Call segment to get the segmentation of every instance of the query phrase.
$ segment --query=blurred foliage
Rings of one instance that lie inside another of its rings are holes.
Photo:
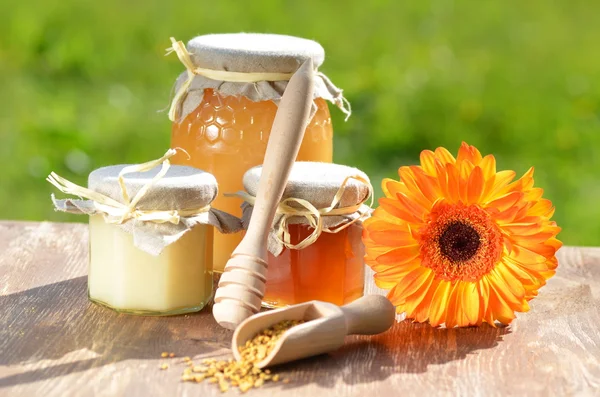
[[[82,185],[91,169],[112,163],[144,161],[162,154],[169,142],[170,125],[165,112],[156,112],[168,106],[172,82],[183,68],[174,55],[162,57],[172,35],[182,40],[210,32],[253,31],[296,35],[318,40],[328,52],[323,69],[344,91],[353,105],[353,117],[345,124],[339,111],[332,108],[336,138],[335,161],[363,168],[377,185],[384,176],[395,177],[398,166],[417,163],[420,150],[444,146],[455,153],[463,140],[497,156],[499,169],[515,169],[520,175],[533,164],[536,168],[536,183],[557,206],[556,219],[563,231],[559,237],[569,244],[600,245],[600,156],[594,154],[600,149],[600,60],[597,16],[600,4],[588,0],[479,2],[442,0],[413,2],[374,0],[370,1],[270,0],[246,2],[236,1],[81,0],[5,1],[0,14],[0,127],[2,170],[0,178],[0,219],[84,220],[54,213],[48,198],[53,189],[43,178],[52,170]]]

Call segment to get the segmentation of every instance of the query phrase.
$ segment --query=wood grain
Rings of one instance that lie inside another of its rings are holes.
[[[218,327],[208,309],[194,315],[160,318],[121,315],[89,303],[86,296],[87,226],[82,224],[0,222],[0,396],[202,396],[221,395],[215,385],[181,383],[179,379],[183,366],[178,359],[160,359],[160,352],[174,352],[180,356],[229,358],[232,332]],[[600,248],[566,248],[560,249],[558,273],[532,302],[532,311],[518,316],[511,326],[502,328],[491,327],[447,329],[400,321],[388,332],[374,337],[348,337],[346,345],[336,352],[280,366],[278,370],[293,381],[288,384],[277,384],[248,392],[249,396],[320,396],[483,395],[531,395],[535,396],[600,395]],[[376,292],[368,273],[367,291]],[[169,362],[170,368],[164,371],[157,369],[162,362]]]

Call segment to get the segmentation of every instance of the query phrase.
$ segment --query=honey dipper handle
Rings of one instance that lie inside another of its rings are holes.
[[[391,302],[386,297],[379,295],[367,295],[341,308],[346,319],[347,334],[374,335],[384,332],[392,326],[395,320],[395,309]]]
[[[237,248],[235,252],[256,250],[260,245],[262,255],[266,255],[266,244],[276,210],[284,191],[292,166],[296,159],[309,119],[314,89],[313,66],[312,59],[308,58],[293,75],[283,95],[276,114],[264,159],[253,211],[245,237]]]
[[[282,96],[273,124],[268,142],[255,202],[247,232],[227,263],[214,298],[213,314],[217,322],[225,328],[233,329],[248,317],[259,311],[264,294],[267,271],[267,240],[277,208],[282,196],[293,164],[297,156],[308,121],[314,92],[314,73],[312,59],[307,59],[291,78]]]

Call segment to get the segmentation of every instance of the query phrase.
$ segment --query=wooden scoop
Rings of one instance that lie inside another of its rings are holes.
[[[232,341],[232,351],[237,361],[241,359],[238,347],[243,345],[261,331],[284,320],[303,320],[307,322],[293,327],[282,335],[266,358],[254,365],[262,368],[336,350],[343,345],[345,336],[354,334],[367,335],[372,335],[384,332],[393,325],[395,318],[395,308],[385,296],[375,295],[369,295],[342,307],[329,303],[318,301],[307,302],[289,307],[261,313],[248,318],[235,330]]]
[[[267,241],[277,207],[281,199],[292,166],[297,156],[308,121],[313,98],[314,84],[314,73],[312,60],[308,59],[295,73],[290,80],[281,99],[273,124],[265,156],[253,211],[246,234],[227,263],[214,298],[213,315],[216,321],[222,326],[232,330],[244,320],[260,310],[265,288],[267,269]]]

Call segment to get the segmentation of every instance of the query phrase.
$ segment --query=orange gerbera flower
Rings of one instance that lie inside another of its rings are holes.
[[[555,211],[551,202],[542,198],[542,189],[533,187],[533,167],[518,181],[513,182],[515,171],[496,171],[495,159],[491,154],[483,158],[475,147],[462,143],[456,159],[444,148],[421,152],[421,166],[400,167],[399,171],[400,181],[385,179],[382,184],[385,197],[379,200],[379,206],[364,224],[364,240],[366,247],[366,262],[375,272],[375,282],[379,287],[390,290],[388,297],[397,307],[397,312],[406,312],[407,317],[436,326],[446,323],[446,327],[478,325],[485,321],[494,326],[495,320],[508,325],[515,317],[514,312],[525,312],[529,310],[528,302],[554,273],[558,264],[555,254],[562,244],[556,237],[560,230],[550,219]]]

